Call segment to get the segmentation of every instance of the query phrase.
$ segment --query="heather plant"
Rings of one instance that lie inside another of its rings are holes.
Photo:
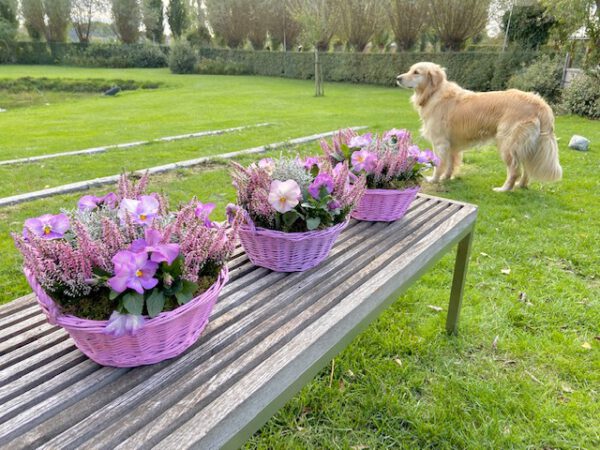
[[[370,133],[360,135],[351,129],[341,130],[333,136],[331,144],[325,140],[321,140],[321,147],[328,161],[333,164],[343,162],[349,164],[351,169],[350,176],[364,175],[366,179],[366,186],[370,189],[403,189],[418,186],[422,180],[424,171],[438,164],[439,160],[431,150],[421,151],[418,146],[413,144],[410,132],[403,130],[392,129],[381,135],[374,136]]]
[[[334,165],[323,158],[310,157],[303,160],[299,158],[281,158],[276,160],[265,158],[247,168],[232,162],[232,173],[233,183],[237,190],[237,207],[230,207],[230,211],[241,209],[244,215],[257,226],[269,229],[287,232],[303,232],[327,228],[345,221],[362,196],[365,186],[365,177],[354,177],[354,183],[349,182],[351,174],[346,162],[340,162]]]
[[[146,174],[136,184],[122,175],[117,192],[100,197],[90,195],[82,196],[75,210],[64,210],[58,215],[47,214],[26,220],[22,234],[12,233],[16,245],[23,255],[25,268],[46,292],[61,308],[63,313],[94,320],[109,320],[105,331],[118,336],[128,332],[132,333],[143,325],[145,316],[152,318],[164,311],[172,310],[188,302],[211,286],[234,248],[234,238],[239,221],[234,216],[229,224],[221,225],[211,221],[209,217],[215,204],[203,204],[195,199],[173,211],[169,209],[166,198],[157,193],[146,194],[148,178]]]

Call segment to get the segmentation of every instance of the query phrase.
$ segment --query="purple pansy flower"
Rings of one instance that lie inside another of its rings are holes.
[[[308,171],[313,170],[311,169],[315,166],[320,167],[319,161],[319,157],[308,157],[304,159],[303,164],[304,168]]]
[[[393,138],[394,139],[398,142],[406,139],[410,139],[411,137],[410,133],[408,130],[404,129],[396,129],[394,128],[384,133],[384,140],[389,140]]]
[[[226,213],[227,219],[229,224],[232,224],[236,215],[239,210],[238,206],[232,203],[229,203],[226,207]]]
[[[204,203],[198,202],[195,211],[195,216],[200,219],[204,221],[205,226],[210,227],[212,223],[209,218],[209,216],[215,208],[215,203]]]
[[[142,315],[122,314],[116,311],[113,311],[104,330],[105,334],[109,334],[118,337],[122,336],[126,334],[133,335],[144,326],[144,319]]]
[[[322,187],[326,188],[328,194],[333,191],[333,179],[329,174],[325,173],[320,173],[315,179],[309,187],[308,190],[312,197],[316,199],[320,199],[320,191]]]
[[[62,238],[67,230],[70,228],[70,222],[67,214],[62,214],[55,215],[47,214],[34,218],[27,219],[24,224],[23,236],[27,237],[26,234],[28,231],[39,237],[46,239],[55,239]]]
[[[418,159],[421,152],[418,146],[416,145],[412,145],[408,147],[408,153],[409,157],[411,157],[415,159]]]
[[[108,280],[109,286],[115,291],[120,293],[125,291],[128,288],[132,289],[141,294],[146,290],[154,288],[159,283],[154,277],[159,263],[148,260],[148,253],[135,253],[131,251],[123,250],[113,256],[112,261],[115,266],[115,276]]]
[[[159,208],[159,202],[154,196],[144,195],[137,200],[129,199],[123,199],[121,202],[119,212],[118,214],[121,221],[124,221],[127,213],[132,217],[134,223],[141,225],[149,225],[158,214]]]
[[[377,164],[377,156],[375,153],[364,150],[356,151],[352,154],[351,160],[353,168],[357,173],[363,170],[368,173],[372,172],[375,168]]]
[[[368,133],[366,134],[352,137],[347,145],[351,148],[361,148],[369,145],[372,141],[372,133]]]
[[[330,211],[334,211],[340,208],[341,208],[341,204],[338,200],[334,199],[330,201],[329,201],[327,205],[327,206]]]
[[[427,149],[426,151],[420,152],[417,158],[417,162],[423,164],[430,163],[435,166],[439,165],[439,159],[431,150]]]
[[[93,210],[102,205],[103,205],[109,208],[114,208],[117,202],[117,197],[115,193],[111,192],[99,197],[91,195],[86,195],[81,197],[78,202],[78,209],[83,211],[84,210]]]
[[[159,230],[153,229],[145,229],[145,238],[135,240],[131,243],[130,250],[135,253],[151,253],[150,260],[157,263],[166,262],[170,266],[180,253],[180,246],[175,243],[161,243],[163,237]]]
[[[272,158],[264,158],[258,161],[258,167],[264,169],[270,175],[272,174],[275,167],[275,164]]]

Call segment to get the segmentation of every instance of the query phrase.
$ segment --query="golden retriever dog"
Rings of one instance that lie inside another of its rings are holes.
[[[516,185],[525,189],[530,179],[542,181],[556,181],[562,178],[562,169],[559,163],[557,142],[554,133],[554,116],[552,110],[542,98],[535,94],[512,89],[506,91],[486,92],[474,92],[462,88],[455,83],[448,81],[444,69],[435,63],[421,62],[412,66],[409,71],[397,77],[397,85],[415,89],[411,101],[421,117],[422,125],[421,134],[431,142],[440,161],[429,181],[436,182],[451,178],[462,161],[462,152],[470,147],[495,139],[502,158],[507,167],[507,178],[503,186],[493,190],[500,191],[510,191]]]

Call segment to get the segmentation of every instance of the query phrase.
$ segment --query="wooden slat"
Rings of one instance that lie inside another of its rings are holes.
[[[306,317],[305,311],[310,308],[310,304],[331,291],[330,279],[327,274],[313,273],[313,277],[319,277],[320,281],[301,280],[296,284],[298,292],[303,292],[303,296],[298,296],[295,290],[286,290],[281,296],[272,298],[265,307],[272,310],[272,303],[277,301],[284,302],[287,308],[248,332],[239,336],[238,341],[199,365],[193,366],[186,372],[186,376],[178,381],[176,385],[168,385],[162,388],[160,405],[149,396],[146,401],[133,410],[132,407],[135,403],[132,398],[126,400],[129,410],[127,423],[116,422],[100,436],[95,436],[94,441],[95,445],[110,447],[117,444],[137,427],[149,423],[161,423],[168,418],[174,419],[170,411],[166,416],[163,412],[166,405],[176,404],[178,398],[196,386],[208,386],[213,395],[218,394],[217,388],[225,386],[216,382],[214,378],[209,378],[215,370],[232,370],[230,366],[243,368],[239,361],[229,362],[234,358],[240,357],[248,359],[255,364],[261,361],[255,356],[266,350],[264,346],[272,342],[272,336],[280,336],[278,330],[286,329],[286,323],[300,317]],[[361,260],[366,264],[387,245],[383,239],[378,248],[371,242],[363,242],[368,249],[353,247]],[[353,272],[345,259],[339,261],[337,266],[328,269],[330,273],[336,273],[339,277],[342,270],[346,271],[344,276],[350,277]],[[53,440],[48,443],[48,447],[70,445],[79,445],[82,441],[71,441]],[[87,419],[92,424],[98,424],[98,420],[115,411],[98,411],[98,417],[93,416]],[[186,408],[176,406],[173,408],[185,415]],[[425,225],[427,217],[423,217],[423,221],[415,225],[415,228]],[[147,388],[151,393],[155,390],[150,382]],[[289,276],[302,278],[304,274],[293,274]],[[388,236],[393,241],[393,231],[389,231]],[[400,230],[400,224],[393,229]],[[80,423],[76,428],[81,432]],[[233,381],[226,376],[225,380]],[[124,402],[121,397],[118,402]],[[386,226],[380,223],[379,227]],[[180,420],[178,415],[175,420]]]
[[[279,322],[283,323],[291,315],[297,314],[295,309],[281,310],[292,301],[297,308],[301,308],[295,291],[289,289],[285,294],[265,302],[270,296],[268,292],[260,292],[252,300],[263,304],[248,314],[244,312],[250,302],[244,302],[237,310],[220,317],[209,323],[206,335],[209,339],[179,359],[177,367],[169,366],[149,379],[143,385],[134,389],[84,420],[77,425],[77,436],[67,432],[47,443],[48,448],[76,445],[88,437],[96,434],[96,430],[104,423],[110,424],[111,416],[117,417],[132,409],[134,405],[146,399],[151,399],[158,388],[163,391],[168,387],[170,379],[178,379],[177,385],[180,390],[179,383],[190,378],[190,370],[198,369],[206,372],[207,368],[206,355],[216,354],[215,359],[224,357],[216,352],[225,348],[232,338],[244,337],[248,340],[252,329],[258,341],[270,332],[254,325],[262,319],[274,318],[267,321],[272,327],[277,327]],[[339,267],[348,264],[346,260],[337,261],[336,266],[326,271],[330,264],[330,259],[327,264],[317,270],[289,275],[289,277],[301,280],[311,275],[324,280]],[[226,331],[211,338],[211,329],[222,328],[223,323],[230,323]],[[244,352],[245,348],[230,344],[228,350],[239,353]],[[357,253],[363,252],[364,248],[355,246],[351,248]],[[131,414],[128,423],[134,420],[135,414]],[[330,289],[329,283],[323,287],[325,291]],[[395,226],[402,229],[402,224],[398,222]],[[372,245],[365,241],[364,247]],[[381,228],[385,225],[374,225]],[[305,285],[310,286],[309,280]],[[213,369],[218,370],[217,364]]]
[[[356,275],[366,274],[365,283],[357,285],[353,280],[347,280],[331,297],[345,291],[344,299],[318,320],[305,328],[288,343],[200,412],[157,444],[157,448],[185,448],[198,445],[202,448],[216,448],[235,438],[236,425],[252,422],[264,411],[274,412],[268,406],[280,396],[288,397],[293,393],[289,391],[290,386],[298,388],[302,385],[295,382],[307,371],[312,376],[320,367],[361,330],[390,302],[397,298],[398,290],[417,277],[430,261],[439,258],[441,250],[457,240],[470,223],[472,210],[457,214],[438,228],[438,240],[427,237],[415,243],[408,251],[396,256],[381,270],[373,272],[366,270]],[[136,442],[133,435],[127,442]]]
[[[0,444],[16,448],[35,447],[52,449],[82,446],[97,448],[179,448],[191,446],[210,448],[223,444],[238,445],[309,379],[316,371],[433,262],[441,257],[474,222],[476,209],[469,205],[419,194],[403,220],[392,223],[352,222],[339,238],[328,259],[317,268],[301,273],[283,274],[252,266],[239,248],[230,262],[231,276],[214,310],[205,332],[194,346],[178,358],[158,364],[134,369],[103,368],[88,360],[65,339],[64,332],[41,322],[31,295],[0,308],[0,334],[10,337],[0,342]]]

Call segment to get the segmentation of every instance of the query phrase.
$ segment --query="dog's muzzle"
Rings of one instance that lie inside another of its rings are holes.
[[[404,85],[402,81],[403,77],[402,75],[398,75],[396,78],[396,85],[400,87],[404,87]]]

